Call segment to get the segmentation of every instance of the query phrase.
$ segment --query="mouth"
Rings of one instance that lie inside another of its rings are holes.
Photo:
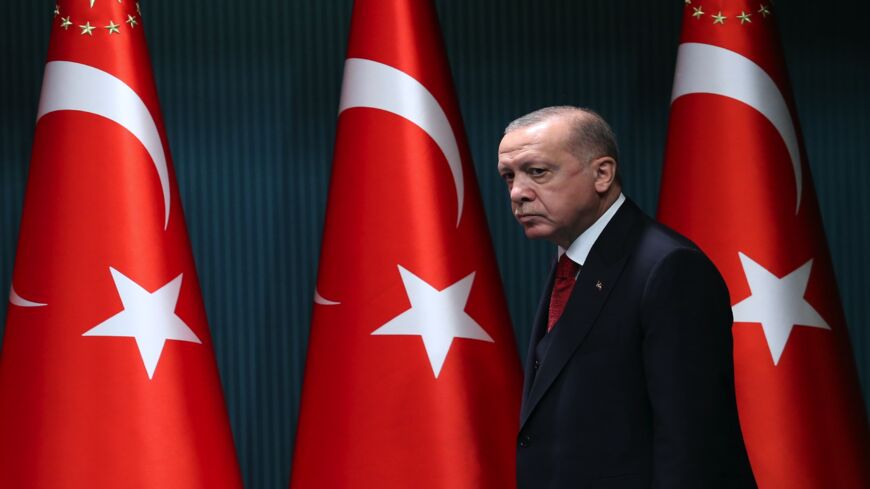
[[[515,213],[515,217],[518,221],[522,223],[541,217],[539,214],[529,213]]]

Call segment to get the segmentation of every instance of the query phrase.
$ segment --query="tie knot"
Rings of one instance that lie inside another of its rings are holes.
[[[579,265],[569,258],[566,253],[563,253],[558,262],[556,270],[556,277],[563,279],[574,279],[575,276],[579,268]]]

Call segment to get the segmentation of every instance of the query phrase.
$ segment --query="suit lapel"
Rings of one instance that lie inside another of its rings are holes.
[[[531,364],[534,360],[536,345],[546,327],[546,318],[553,278],[552,270],[546,291],[540,302],[530,343],[525,379],[520,426],[524,425],[532,412],[586,337],[595,322],[611,291],[616,285],[626,262],[630,256],[632,228],[641,211],[630,201],[626,201],[596,241],[582,269],[563,313],[550,334],[555,335],[544,360],[535,374]],[[596,287],[600,281],[603,287]]]
[[[551,264],[549,275],[537,308],[528,346],[524,376],[522,406],[526,406],[529,393],[536,373],[534,367],[534,363],[536,356],[536,348],[538,343],[546,332],[547,319],[548,315],[549,301],[554,280],[555,270],[557,261],[553,260]]]

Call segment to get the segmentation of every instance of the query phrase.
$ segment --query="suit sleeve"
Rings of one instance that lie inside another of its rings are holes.
[[[645,287],[642,304],[643,360],[653,418],[653,488],[754,488],[738,421],[734,389],[732,340],[732,315],[727,287],[716,268],[699,250],[684,248],[670,253],[655,266]]]

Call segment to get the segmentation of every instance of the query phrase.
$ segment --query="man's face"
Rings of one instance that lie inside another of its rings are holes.
[[[570,120],[566,117],[555,117],[533,125],[513,130],[503,137],[498,149],[498,170],[509,190],[512,210],[519,223],[523,226],[526,236],[531,239],[545,239],[566,248],[603,213],[600,195],[601,187],[598,173],[600,159],[589,163],[579,160],[577,156],[571,153],[571,146],[567,144],[570,128]]]

